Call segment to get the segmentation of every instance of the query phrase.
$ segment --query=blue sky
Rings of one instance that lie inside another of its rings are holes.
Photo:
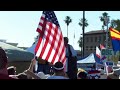
[[[0,39],[6,39],[8,43],[9,42],[19,43],[18,46],[21,46],[30,47],[34,41],[34,36],[35,38],[37,34],[36,30],[42,14],[42,11],[0,11]],[[63,35],[63,36],[67,36],[67,27],[64,21],[66,16],[70,16],[72,19],[72,23],[70,23],[68,30],[69,43],[76,49],[80,49],[77,42],[80,36],[81,33],[82,35],[82,29],[78,24],[80,18],[81,20],[82,16],[82,11],[55,11],[55,13],[59,22]],[[93,30],[100,30],[102,25],[102,23],[99,18],[102,14],[102,13],[107,12],[110,17],[110,21],[112,19],[120,19],[120,11],[86,11],[86,18],[88,21],[89,25],[86,29],[85,27],[85,32],[87,32]],[[73,37],[75,32],[75,40]]]

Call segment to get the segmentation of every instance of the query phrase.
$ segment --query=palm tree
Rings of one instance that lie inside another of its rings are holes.
[[[101,17],[100,15],[100,21],[103,22],[102,28],[104,29],[104,26],[107,26],[105,19],[107,16],[108,18],[108,13],[104,12],[104,14],[103,12]]]
[[[83,54],[82,56],[84,57],[84,28],[87,27],[89,24],[87,23],[87,20],[85,18],[84,19],[82,18],[82,19],[80,19],[80,22],[78,23],[82,27],[82,30],[83,30],[83,37],[80,37],[80,39],[78,40],[78,43],[79,43],[79,48],[81,45],[82,44],[81,51]],[[82,43],[81,43],[82,42]]]
[[[72,22],[72,18],[71,20],[70,16],[66,16],[65,20],[64,20],[67,25],[67,38],[68,36],[68,27],[71,22]]]
[[[102,26],[104,30],[105,25],[107,27],[106,34],[106,50],[108,47],[108,42],[109,34],[108,36],[109,31],[108,28],[109,18],[108,13],[104,12],[104,14],[103,12],[101,17],[100,15],[100,21],[104,23],[103,24]]]
[[[83,17],[78,24],[82,27],[83,27]],[[86,18],[85,20],[85,26],[86,28],[89,24],[88,25]]]

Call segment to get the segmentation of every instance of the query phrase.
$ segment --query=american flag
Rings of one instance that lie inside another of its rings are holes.
[[[38,26],[37,31],[39,33],[39,37],[38,42],[35,48],[35,52],[36,56],[44,60],[46,60],[51,63],[54,64],[59,61],[63,63],[65,65],[66,60],[65,53],[66,55],[65,49],[66,49],[64,45],[64,39],[61,31],[60,26],[57,19],[55,14],[54,11],[43,11],[40,21]]]

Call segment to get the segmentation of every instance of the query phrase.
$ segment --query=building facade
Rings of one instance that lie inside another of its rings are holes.
[[[90,54],[95,52],[96,50],[96,46],[99,47],[100,45],[101,44],[105,46],[106,46],[106,34],[105,30],[98,30],[94,31],[86,32],[84,35],[84,56],[86,56],[90,55]],[[108,35],[108,48],[112,48],[111,39],[109,38],[110,36],[109,32]]]

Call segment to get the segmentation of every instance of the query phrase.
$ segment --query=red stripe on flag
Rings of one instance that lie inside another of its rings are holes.
[[[36,54],[38,50],[42,40],[43,39],[39,37],[38,42],[35,48],[35,52]]]
[[[43,47],[42,52],[41,51],[40,57],[42,57],[44,53],[46,48],[49,41],[49,39],[51,32],[52,25],[49,23],[49,29],[46,28],[47,34],[48,32],[47,36],[45,35],[43,36],[45,39],[45,43]],[[44,36],[45,36],[46,37],[44,37]],[[47,54],[47,53],[46,52],[46,54]]]
[[[115,40],[120,40],[120,38],[119,38],[112,36],[110,37]]]
[[[65,47],[63,45],[62,50],[60,54],[60,61],[62,58],[62,54],[65,53],[64,50]],[[63,60],[63,62],[64,62],[64,61]]]
[[[52,60],[52,63],[54,63],[55,59],[58,54],[58,51],[60,47],[62,39],[62,36],[60,34],[60,38],[58,44],[55,55],[54,56]],[[60,60],[59,59],[59,61],[60,61]]]
[[[120,32],[116,32],[111,28],[110,27],[110,31],[115,33],[119,35],[120,35]]]
[[[97,57],[100,58],[101,58],[100,55],[96,54]]]
[[[39,32],[40,36],[38,40],[38,42],[35,48],[35,52],[36,54],[40,46],[42,39],[42,38],[44,34],[44,30],[45,32],[44,27],[41,31],[38,27],[36,31]],[[41,25],[44,26],[45,26],[46,22],[45,22]]]
[[[51,44],[48,54],[46,58],[46,60],[48,60],[53,49],[54,49],[54,45],[58,31],[58,30],[57,26],[56,29],[54,28],[53,27],[54,35],[51,35],[53,39],[51,43]],[[54,63],[52,62],[51,62],[52,64]]]

